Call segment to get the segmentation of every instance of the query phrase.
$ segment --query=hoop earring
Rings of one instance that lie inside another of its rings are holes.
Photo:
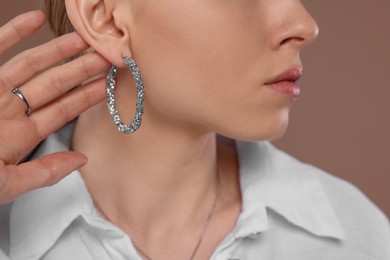
[[[115,87],[116,73],[117,69],[115,65],[112,65],[107,77],[107,103],[108,109],[112,117],[113,122],[121,133],[128,134],[135,132],[140,126],[142,121],[142,117],[144,110],[144,88],[142,79],[141,74],[137,65],[133,59],[128,57],[123,57],[126,67],[132,72],[137,91],[136,110],[135,116],[132,121],[131,124],[127,125],[123,123],[117,110],[115,102]]]

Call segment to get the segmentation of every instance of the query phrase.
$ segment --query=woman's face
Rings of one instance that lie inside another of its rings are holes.
[[[179,125],[207,131],[211,130],[240,140],[259,140],[276,138],[283,134],[287,126],[289,110],[296,97],[273,89],[265,84],[288,70],[293,69],[293,74],[300,74],[301,61],[299,55],[300,49],[316,37],[318,30],[316,23],[303,7],[299,0],[149,0],[134,1],[128,3],[133,18],[130,26],[130,49],[141,70],[145,86],[145,117],[164,119]]]

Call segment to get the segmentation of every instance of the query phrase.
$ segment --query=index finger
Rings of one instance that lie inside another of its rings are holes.
[[[0,83],[5,87],[12,88],[21,84],[28,80],[33,76],[38,73],[57,63],[73,56],[88,48],[88,44],[84,41],[78,33],[73,32],[54,39],[37,47],[24,51],[2,65],[0,76]]]
[[[45,18],[44,14],[41,11],[37,10],[35,11],[31,11],[20,15],[16,17],[0,28],[0,56],[7,52],[10,49],[17,43],[23,39],[30,35],[39,29],[44,24]]]

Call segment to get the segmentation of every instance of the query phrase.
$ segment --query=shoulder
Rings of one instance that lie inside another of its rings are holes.
[[[361,190],[351,183],[322,170],[308,164],[307,167],[311,168],[316,177],[321,183],[331,203],[341,218],[346,217],[352,217],[360,221],[366,222],[377,221],[377,224],[382,224],[389,227],[389,222],[387,217]],[[369,226],[373,226],[371,222]]]
[[[385,214],[360,190],[354,185],[340,178],[330,174],[315,167],[309,165],[313,170],[313,172],[320,181],[335,211],[343,225],[348,228],[349,233],[353,236],[360,235],[374,235],[386,241],[388,246],[390,245],[390,227],[389,220]]]
[[[255,243],[248,244],[254,255],[262,253],[261,246],[264,250],[264,244],[269,245],[270,249],[268,253],[273,255],[278,254],[279,259],[379,259],[390,259],[390,227],[387,216],[357,188],[352,184],[328,173],[316,167],[298,160],[292,156],[278,149],[268,142],[237,142],[240,162],[240,171],[244,205],[266,205],[268,218],[267,231],[256,239],[260,244]],[[244,198],[249,198],[246,204]]]
[[[388,218],[361,190],[351,183],[322,170],[314,166],[297,161],[306,171],[310,171],[319,181],[338,219],[346,234],[346,238],[343,242],[343,247],[345,251],[351,253],[363,252],[368,259],[390,259],[390,223]]]
[[[326,194],[326,195],[337,214],[341,218],[346,218],[351,221],[366,222],[376,221],[377,225],[382,225],[382,228],[387,226],[387,235],[389,235],[389,220],[385,214],[358,188],[353,184],[343,179],[310,164],[300,161],[292,156],[280,150],[274,146],[268,143],[259,145],[264,145],[269,154],[280,162],[287,163],[289,168],[294,169],[293,173],[298,175],[309,174],[319,181]],[[374,224],[370,223],[371,228],[376,225]]]

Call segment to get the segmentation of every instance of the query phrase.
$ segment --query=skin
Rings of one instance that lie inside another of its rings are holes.
[[[241,201],[238,174],[239,167],[235,147],[217,144],[215,133],[242,140],[269,140],[281,136],[287,127],[289,110],[295,99],[266,87],[264,83],[290,68],[300,65],[299,51],[315,38],[318,30],[316,24],[300,3],[296,0],[226,1],[104,1],[66,0],[69,16],[76,29],[89,44],[106,58],[118,66],[123,67],[121,56],[133,56],[142,72],[146,92],[144,120],[140,130],[131,136],[126,136],[117,132],[106,110],[105,104],[100,104],[81,116],[76,127],[73,144],[75,150],[89,156],[89,164],[82,168],[81,172],[91,193],[102,213],[131,236],[135,243],[150,255],[160,259],[185,258],[191,254],[216,193],[216,173],[220,175],[222,183],[222,193],[214,220],[197,255],[197,259],[208,259],[216,247],[233,228],[241,210]],[[134,111],[135,93],[131,75],[124,69],[119,72],[117,86],[119,112]]]
[[[45,157],[17,165],[36,145],[50,134],[104,98],[104,80],[98,77],[78,90],[69,94],[64,94],[75,86],[107,70],[109,63],[98,54],[94,52],[67,64],[50,68],[51,66],[88,48],[88,44],[75,32],[21,53],[17,55],[0,67],[0,204],[5,204],[10,202],[20,195],[30,190],[54,184],[71,172],[87,162],[86,156],[76,152],[63,152],[49,155]],[[36,31],[44,24],[45,18],[41,11],[32,11],[15,18],[0,28],[0,57],[16,44]],[[16,86],[19,88],[30,103],[33,113],[28,118],[25,113],[26,105],[10,91]],[[79,71],[78,75],[74,75],[74,71]]]
[[[146,91],[144,119],[140,130],[131,136],[121,134],[115,129],[103,101],[80,115],[74,134],[73,147],[75,151],[88,156],[89,162],[80,171],[92,196],[103,215],[130,235],[137,245],[150,255],[163,259],[177,259],[188,258],[197,242],[199,233],[210,210],[216,191],[217,173],[220,177],[222,188],[216,211],[195,259],[208,259],[221,241],[233,228],[241,210],[241,193],[239,183],[239,166],[235,146],[217,142],[216,133],[238,140],[270,140],[280,137],[287,128],[289,110],[296,98],[275,91],[265,86],[266,82],[290,68],[300,65],[299,51],[316,37],[319,29],[298,0],[247,0],[243,1],[169,0],[165,1],[111,0],[65,0],[71,21],[82,38],[109,62],[121,68],[118,73],[117,92],[119,110],[127,124],[131,119],[135,105],[135,92],[131,75],[123,66],[122,56],[129,56],[135,59],[142,73]],[[76,168],[85,163],[79,157]],[[18,115],[25,117],[22,112],[20,106]],[[80,100],[74,100],[72,104],[80,104]]]

